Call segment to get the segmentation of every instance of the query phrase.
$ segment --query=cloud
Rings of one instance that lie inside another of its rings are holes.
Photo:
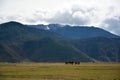
[[[120,35],[120,15],[119,17],[108,19],[107,19],[100,25],[104,27],[103,28],[107,30],[112,32],[113,33]]]
[[[92,11],[94,10],[90,8],[91,9],[75,6],[70,7],[72,8],[62,10],[58,11],[60,10],[54,12],[46,11],[36,11],[32,13],[19,13],[19,15],[14,15],[14,14],[7,16],[4,17],[4,19],[8,21],[9,20],[13,20],[17,19],[16,20],[21,22],[24,23],[31,23],[29,24],[34,23],[34,24],[51,23],[65,24],[76,25],[89,25],[89,24],[91,21],[90,16],[94,15],[93,14]],[[89,9],[89,13],[88,11]]]
[[[47,23],[54,23],[63,24],[78,25],[89,25],[91,22],[92,17],[93,19],[94,13],[93,15],[94,11],[94,8],[86,8],[79,6],[72,6],[71,8],[62,10],[61,11],[57,11],[52,13],[44,11],[38,11],[32,15],[35,17],[31,18],[31,19],[37,22],[39,22],[43,21]]]
[[[79,11],[74,11],[76,12],[72,11],[66,11],[68,10],[61,12],[57,12],[52,18],[46,19],[47,22],[54,23],[66,24],[77,25],[85,25],[89,23],[89,20],[86,15],[82,13]]]
[[[16,14],[12,13],[11,13],[6,16],[5,14],[4,16],[5,13],[0,14],[0,21],[1,23],[5,21],[9,21],[14,20],[24,23],[33,23],[35,24],[40,23],[38,24],[47,23],[55,23],[62,24],[79,25],[85,25],[96,26],[100,26],[102,23],[102,27],[104,22],[104,21],[109,18],[114,18],[112,17],[118,16],[120,15],[120,11],[115,7],[114,6],[110,6],[104,9],[95,5],[91,6],[82,5],[74,4],[72,5],[67,8],[61,9],[63,10],[53,11],[45,11],[41,10],[29,12],[20,12]]]

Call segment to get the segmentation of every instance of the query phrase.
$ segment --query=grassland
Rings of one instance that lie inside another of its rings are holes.
[[[68,65],[61,63],[57,64],[59,63],[53,63],[55,64],[51,63],[52,64],[44,63],[28,63],[6,64],[2,64],[1,62],[0,67],[0,80],[120,80],[120,64],[104,63],[106,64],[89,63],[82,63],[79,65],[72,65],[68,64]]]

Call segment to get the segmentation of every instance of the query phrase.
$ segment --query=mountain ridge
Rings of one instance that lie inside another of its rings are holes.
[[[89,38],[94,37],[102,37],[115,38],[119,38],[120,36],[116,35],[105,30],[104,29],[92,26],[74,26],[66,25],[54,24],[50,24],[46,25],[40,24],[42,25],[32,25],[32,27],[40,29],[48,30],[59,34],[64,36],[68,38],[77,39]]]
[[[92,36],[88,37],[89,34],[91,34],[87,31],[92,29],[92,31],[93,31],[99,28],[87,27],[89,29],[86,29],[86,27],[78,27],[79,26],[74,27],[70,27],[70,25],[62,26],[58,24],[50,24],[46,26],[44,25],[37,26],[37,28],[33,25],[27,25],[11,21],[13,22],[11,22],[0,24],[0,62],[22,62],[26,61],[35,62],[59,62],[72,61],[91,62],[95,61],[110,62],[120,62],[120,45],[120,37],[115,35],[113,35],[108,32],[106,32],[113,36]],[[77,38],[73,36],[75,36],[76,35],[75,32],[76,32],[80,34],[81,32],[80,28],[84,28],[87,33],[88,34],[86,38],[81,38],[77,35]],[[70,32],[73,34],[65,34],[59,33],[59,30],[63,30],[61,32],[68,30],[68,32]],[[100,32],[104,32],[104,30],[103,29],[99,29],[103,31]],[[98,34],[96,31],[94,33]],[[44,30],[44,26],[46,27]],[[38,27],[43,26],[40,28]],[[111,37],[114,36],[116,37]]]

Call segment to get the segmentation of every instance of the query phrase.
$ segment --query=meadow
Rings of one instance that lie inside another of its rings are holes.
[[[0,80],[120,80],[120,64],[118,63],[82,63],[78,65],[73,64],[75,65],[60,63],[5,63],[7,64],[3,63],[0,63]]]

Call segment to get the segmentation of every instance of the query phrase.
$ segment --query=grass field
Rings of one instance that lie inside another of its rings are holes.
[[[105,64],[101,63],[103,64],[91,63],[82,63],[79,65],[74,65],[58,63],[53,63],[55,64],[51,63],[52,64],[44,63],[27,63],[11,64],[2,64],[1,62],[0,67],[0,80],[120,80],[120,64],[116,64],[108,63],[110,64],[106,63]]]

